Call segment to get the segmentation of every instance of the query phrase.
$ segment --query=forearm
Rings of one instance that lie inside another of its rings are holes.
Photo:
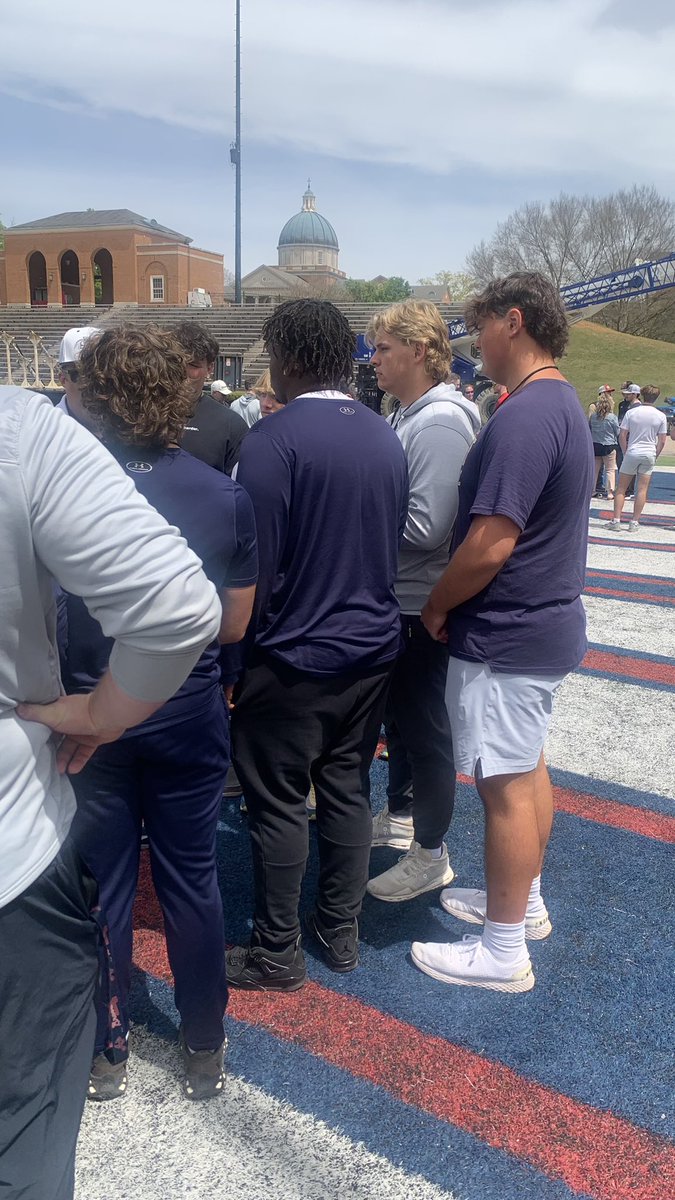
[[[108,669],[101,678],[93,691],[89,694],[89,709],[93,730],[99,731],[101,735],[111,734],[118,736],[120,732],[139,724],[153,714],[166,700],[146,701],[133,698],[118,685]]]
[[[501,554],[481,552],[466,539],[453,556],[443,575],[433,589],[429,597],[429,606],[438,612],[447,613],[467,601],[484,589],[496,576],[506,560]]]
[[[627,431],[621,430],[619,436],[619,444],[623,454],[627,453],[627,446],[628,436]]]
[[[656,453],[656,458],[658,458],[663,451],[665,447],[667,439],[667,435],[660,435],[657,442]]]

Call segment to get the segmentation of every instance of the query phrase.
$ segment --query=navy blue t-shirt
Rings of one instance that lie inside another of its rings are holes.
[[[584,584],[588,531],[588,507],[594,481],[594,455],[587,419],[570,383],[549,379],[531,382],[501,405],[484,428],[466,458],[460,481],[459,506],[451,552],[465,539],[474,516],[502,515],[511,519],[522,531],[511,557],[486,588],[448,614],[449,653],[461,659],[488,663],[495,670],[536,675],[565,673],[577,667],[586,652],[585,615],[580,596]]]
[[[400,649],[400,617],[394,587],[398,564],[398,551],[406,521],[408,497],[406,459],[398,437],[379,416],[349,397],[299,397],[282,410],[254,424],[242,445],[237,477],[253,500],[258,531],[260,569],[256,606],[256,646],[302,671],[315,676],[330,676],[383,664],[397,657]]]
[[[150,450],[111,442],[107,447],[152,506],[171,524],[179,528],[189,546],[201,559],[205,573],[218,590],[251,586],[257,580],[257,557],[255,523],[251,501],[242,488],[226,476],[181,449]],[[104,636],[99,623],[92,617],[79,597],[63,592],[59,596],[59,646],[63,682],[67,694],[90,692],[107,667],[113,641]],[[211,703],[213,692],[220,680],[219,647],[215,640],[205,650],[180,690],[143,724],[129,731],[129,735],[151,728],[156,728],[196,715]]]

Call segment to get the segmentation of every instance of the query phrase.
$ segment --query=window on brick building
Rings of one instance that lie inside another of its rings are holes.
[[[151,302],[163,302],[165,298],[165,283],[164,276],[153,275],[150,280],[151,286]]]

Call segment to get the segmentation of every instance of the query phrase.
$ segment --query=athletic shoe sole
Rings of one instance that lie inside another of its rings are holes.
[[[527,941],[543,940],[550,936],[552,929],[552,924],[548,915],[543,921],[528,925],[527,920],[525,927],[525,937]],[[479,925],[484,925],[485,918],[463,910],[459,911],[441,897],[440,899],[441,905],[445,911],[454,917],[467,923]]]
[[[412,833],[409,838],[400,837],[382,838],[372,839],[371,847],[387,847],[404,851],[409,850],[414,839]]]
[[[443,983],[465,986],[476,987],[508,994],[518,994],[531,991],[535,984],[535,978],[531,966],[525,971],[511,979],[490,979],[478,977],[472,978],[460,976],[451,976],[436,970],[417,958],[413,950],[411,950],[411,958],[414,964],[425,974]]]
[[[451,866],[449,866],[443,877],[416,889],[403,894],[391,895],[383,895],[371,889],[371,883],[375,883],[376,880],[369,881],[366,889],[369,895],[380,901],[392,903],[399,903],[408,901],[428,892],[433,891],[447,886],[455,879],[455,873]]]

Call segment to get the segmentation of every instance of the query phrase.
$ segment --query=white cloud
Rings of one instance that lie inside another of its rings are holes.
[[[605,164],[624,167],[629,181],[645,176],[671,143],[675,104],[671,66],[675,53],[675,12],[668,25],[645,22],[642,32],[612,25],[612,0],[482,0],[421,0],[405,3],[387,0],[243,0],[244,124],[247,139],[350,159],[407,165],[444,174],[461,164],[508,173],[557,174],[596,172]],[[204,0],[188,9],[176,0],[121,0],[104,10],[85,0],[67,0],[57,8],[43,0],[28,0],[4,15],[0,62],[0,90],[54,105],[79,105],[88,112],[129,113],[220,135],[229,143],[233,129],[234,4]],[[627,71],[630,64],[645,63],[646,69]]]

